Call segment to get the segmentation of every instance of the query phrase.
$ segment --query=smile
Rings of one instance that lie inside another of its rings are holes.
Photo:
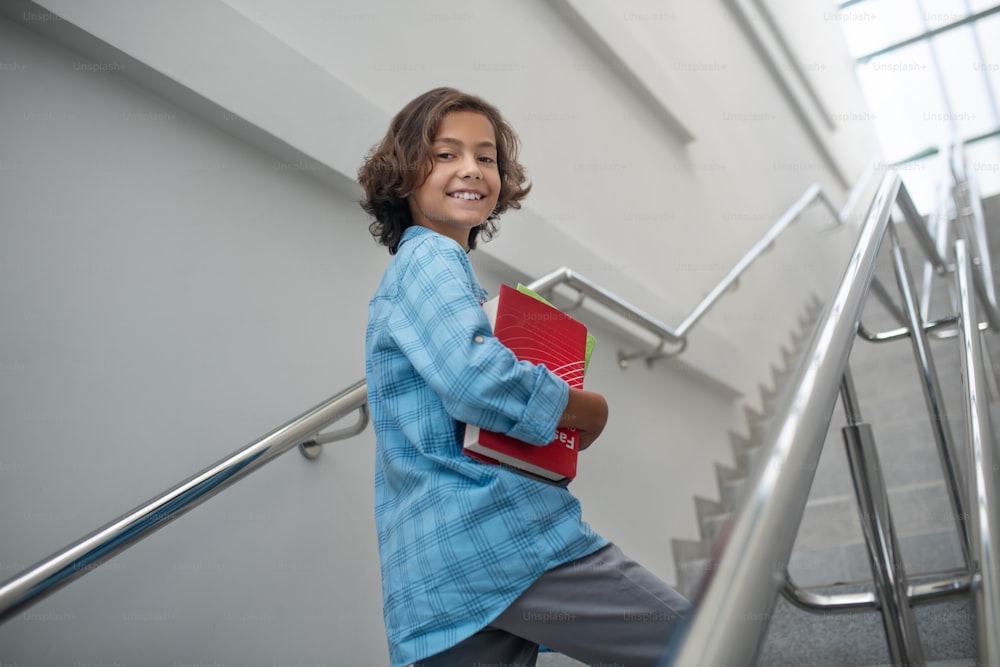
[[[484,195],[479,194],[470,192],[458,192],[454,193],[450,193],[448,196],[452,198],[467,200],[479,200],[483,199]]]

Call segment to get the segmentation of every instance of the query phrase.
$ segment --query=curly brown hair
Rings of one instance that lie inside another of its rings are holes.
[[[519,140],[515,132],[495,107],[479,97],[446,87],[439,87],[422,94],[407,104],[392,120],[384,138],[368,155],[358,173],[358,179],[363,189],[362,208],[376,219],[368,227],[377,242],[388,247],[390,254],[395,254],[405,229],[414,225],[407,196],[425,180],[433,165],[432,144],[442,119],[452,111],[472,111],[483,114],[491,123],[496,134],[497,158],[501,187],[496,207],[482,224],[470,230],[468,249],[475,249],[478,236],[487,241],[496,233],[499,216],[510,208],[520,209],[520,202],[530,191],[531,185],[526,183],[525,169],[518,161]]]

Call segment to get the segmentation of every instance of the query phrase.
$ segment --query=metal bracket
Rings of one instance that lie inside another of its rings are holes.
[[[587,296],[581,291],[577,290],[577,300],[572,304],[564,308],[560,308],[561,311],[567,313],[572,312],[576,310],[581,307],[585,300]]]
[[[957,334],[957,328],[958,316],[950,315],[935,321],[924,322],[923,330],[936,339],[942,340],[954,338]],[[909,327],[895,329],[882,332],[873,332],[866,327],[863,322],[859,321],[858,336],[868,342],[875,343],[883,343],[911,337],[911,331]],[[988,331],[989,323],[985,321],[978,324],[979,331]]]
[[[880,609],[880,604],[874,592],[869,591],[835,594],[819,593],[812,589],[799,586],[793,579],[786,568],[782,595],[791,603],[800,609],[815,613],[828,613],[849,612],[860,609]],[[932,602],[941,598],[968,593],[973,583],[973,576],[965,569],[956,569],[936,573],[933,579],[907,586],[907,596],[911,604]],[[871,584],[871,580],[852,582],[839,582],[828,584],[822,588],[843,584]]]
[[[309,460],[316,460],[322,454],[322,445],[355,436],[364,431],[370,420],[368,406],[364,404],[358,408],[359,416],[358,421],[352,426],[318,435],[310,440],[302,442],[298,445],[300,453]]]
[[[687,337],[679,339],[679,347],[671,352],[662,352],[663,348],[667,341],[665,339],[661,339],[659,344],[649,353],[638,352],[632,353],[627,353],[620,348],[617,352],[617,358],[618,364],[621,369],[625,369],[629,366],[629,362],[634,359],[640,358],[644,358],[647,366],[651,368],[655,362],[660,359],[674,357],[680,355],[685,349],[687,345]]]

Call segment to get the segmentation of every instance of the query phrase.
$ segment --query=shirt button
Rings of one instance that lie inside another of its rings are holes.
[[[482,344],[485,340],[483,336],[479,335],[477,335],[473,338],[474,342],[478,344]]]

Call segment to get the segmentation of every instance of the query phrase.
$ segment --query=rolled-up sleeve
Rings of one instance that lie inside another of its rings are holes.
[[[427,235],[414,241],[413,256],[405,265],[405,273],[398,276],[398,293],[389,324],[389,330],[398,348],[441,400],[445,410],[457,420],[489,430],[506,433],[525,442],[538,445],[547,444],[555,437],[555,429],[567,403],[569,386],[545,367],[520,360],[493,336],[488,320],[477,298],[475,283],[462,250],[450,240]]]

